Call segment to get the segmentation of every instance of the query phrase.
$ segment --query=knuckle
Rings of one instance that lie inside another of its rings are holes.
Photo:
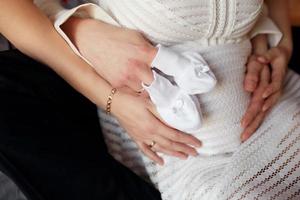
[[[139,51],[140,51],[146,54],[150,54],[155,51],[155,47],[153,47],[147,43],[143,43],[145,44],[142,44],[138,47]]]
[[[154,135],[156,131],[156,129],[152,124],[148,123],[144,125],[144,128],[147,133],[151,135]]]
[[[123,82],[119,79],[117,80],[115,80],[111,81],[111,85],[115,88],[119,88],[123,86]]]
[[[141,62],[135,59],[128,59],[127,64],[124,70],[127,75],[132,76],[137,76],[138,74],[138,70],[139,70],[141,66]]]
[[[126,85],[127,81],[128,83],[129,76],[126,71],[122,71],[124,72],[121,72],[117,80],[116,79],[116,84],[119,85],[124,86],[122,85]]]
[[[183,135],[181,133],[177,132],[173,132],[172,134],[172,138],[177,139],[175,140],[179,140],[183,139]]]
[[[128,60],[124,69],[123,73],[127,75],[131,74],[134,69],[135,71],[137,64],[136,60],[132,59],[128,59]]]

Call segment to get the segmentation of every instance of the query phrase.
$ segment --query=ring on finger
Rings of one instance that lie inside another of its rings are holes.
[[[155,141],[152,141],[150,145],[149,146],[149,147],[152,151],[156,143]]]

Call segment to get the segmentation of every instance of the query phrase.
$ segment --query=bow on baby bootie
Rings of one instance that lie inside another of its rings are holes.
[[[167,79],[153,70],[154,81],[148,86],[143,83],[143,87],[149,94],[150,98],[155,105],[158,113],[159,113],[161,118],[165,121],[165,123],[174,128],[188,133],[191,133],[199,130],[202,125],[202,117],[200,107],[198,102],[195,97],[191,96],[178,87],[174,85]]]
[[[151,66],[158,69],[167,75],[173,76],[174,80],[178,86],[188,94],[199,94],[208,92],[214,88],[217,82],[216,78],[206,62],[200,54],[196,52],[189,52],[189,51],[181,53],[181,54],[171,49],[159,44],[158,46],[158,52],[155,57],[151,64]]]

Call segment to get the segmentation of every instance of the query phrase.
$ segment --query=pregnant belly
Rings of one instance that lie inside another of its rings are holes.
[[[200,47],[192,46],[188,49],[199,51],[207,62],[216,76],[218,81],[216,88],[212,91],[198,96],[204,119],[203,126],[199,132],[193,134],[203,142],[203,147],[199,149],[199,154],[208,155],[232,152],[241,144],[240,137],[242,130],[240,123],[241,119],[245,112],[250,98],[249,93],[245,92],[243,88],[243,84],[247,59],[251,52],[251,44],[249,40],[244,41],[236,44],[228,44],[202,48]],[[178,45],[173,48],[180,48]]]

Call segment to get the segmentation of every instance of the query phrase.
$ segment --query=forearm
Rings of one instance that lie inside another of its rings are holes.
[[[67,81],[76,89],[96,104],[103,107],[106,103],[106,94],[109,94],[111,88],[109,84],[98,76],[98,75],[93,69],[77,56],[73,52],[56,31],[49,19],[34,6],[33,2],[28,0],[18,1],[20,0],[0,0],[0,32],[14,44],[19,50],[32,57],[43,62],[49,66]]]
[[[266,2],[268,5],[269,11],[269,15],[283,33],[283,37],[280,43],[279,42],[279,46],[283,48],[288,52],[289,56],[290,56],[292,51],[293,45],[292,41],[291,26],[289,16],[289,11],[288,4],[286,0],[267,0]]]

